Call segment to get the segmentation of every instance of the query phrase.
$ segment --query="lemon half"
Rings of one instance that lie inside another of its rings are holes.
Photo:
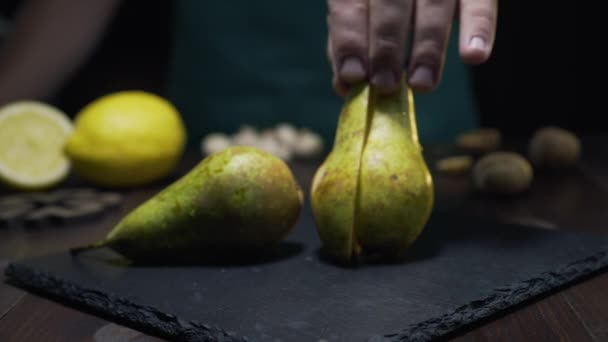
[[[48,104],[35,101],[20,101],[7,104],[0,108],[0,179],[10,187],[25,190],[36,190],[52,187],[66,178],[70,170],[71,162],[63,152],[63,148],[73,129],[72,122],[64,112]]]

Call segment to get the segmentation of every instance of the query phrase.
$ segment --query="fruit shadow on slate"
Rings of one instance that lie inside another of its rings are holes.
[[[72,251],[75,260],[82,258],[90,258],[111,265],[122,267],[140,268],[169,267],[232,267],[255,266],[270,264],[282,261],[297,256],[305,249],[301,243],[293,241],[283,241],[277,245],[262,250],[234,252],[230,251],[211,250],[207,250],[206,253],[202,253],[195,259],[172,258],[170,253],[164,253],[157,258],[149,258],[145,261],[141,260],[130,260],[106,248],[100,248],[99,250],[81,251]]]
[[[336,267],[347,268],[357,268],[391,266],[413,264],[430,260],[437,257],[446,250],[457,244],[467,244],[493,246],[499,249],[517,250],[522,244],[526,245],[543,238],[543,229],[538,230],[516,223],[505,223],[492,219],[459,214],[444,210],[436,209],[429,222],[416,241],[400,256],[392,256],[362,255],[351,263],[342,263],[328,256],[321,247],[315,248],[315,254],[319,261]],[[477,227],[466,225],[472,221],[484,224],[487,230],[481,230]],[[511,229],[503,229],[499,230],[491,229],[497,224]],[[437,229],[438,226],[447,227],[447,229]]]
[[[321,247],[315,248],[315,255],[320,262],[337,267],[346,268],[358,268],[378,266],[384,266],[406,264],[414,263],[429,259],[439,255],[441,248],[439,241],[433,236],[433,232],[423,231],[418,240],[413,243],[403,255],[399,256],[393,256],[387,255],[383,256],[371,254],[367,254],[354,258],[351,263],[342,262],[333,258],[323,251]]]

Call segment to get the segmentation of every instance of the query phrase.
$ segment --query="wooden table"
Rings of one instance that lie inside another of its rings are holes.
[[[580,166],[567,174],[555,175],[542,174],[537,177],[528,194],[513,200],[488,197],[473,191],[468,177],[448,177],[434,173],[438,208],[456,210],[474,215],[490,216],[504,220],[536,225],[540,229],[574,229],[608,232],[608,139],[600,137],[586,137],[583,144],[584,152]],[[551,341],[562,340],[585,341],[608,341],[608,273],[601,274],[512,310],[490,321],[481,323],[465,332],[453,337],[453,341]],[[155,341],[159,339],[23,291],[0,282],[0,341]],[[60,251],[100,239],[116,221],[129,210],[167,185],[169,181],[142,189],[125,191],[123,206],[105,215],[103,219],[77,226],[55,227],[40,227],[33,229],[0,229],[0,270],[12,260]],[[291,165],[301,184],[307,192],[316,164],[298,162]],[[437,158],[455,153],[451,146],[435,146],[424,150],[431,169]],[[181,169],[183,173],[200,160],[200,156],[194,153],[187,155]],[[64,186],[78,185],[79,181],[73,177]],[[518,143],[506,148],[518,149]]]

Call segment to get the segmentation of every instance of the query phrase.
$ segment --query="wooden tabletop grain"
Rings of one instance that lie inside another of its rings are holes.
[[[532,225],[542,229],[582,230],[608,233],[608,137],[586,137],[583,141],[583,156],[579,165],[565,174],[537,174],[529,193],[515,199],[496,198],[474,192],[469,177],[449,177],[436,173],[433,168],[436,159],[459,152],[451,146],[434,146],[425,148],[425,155],[434,174],[438,208]],[[452,341],[608,341],[608,272],[591,276],[573,285],[511,310],[489,321],[484,321],[452,337]],[[160,339],[17,289],[5,283],[2,275],[0,285],[0,341],[160,341]],[[0,228],[0,269],[13,260],[61,251],[99,239],[128,211],[166,186],[171,179],[164,182],[143,188],[123,191],[124,200],[120,208],[112,210],[95,220],[74,225],[41,226],[33,228]],[[317,163],[295,162],[291,166],[306,192]],[[188,170],[202,157],[196,153],[190,153],[186,157],[176,177]],[[86,185],[73,176],[63,186]],[[0,195],[11,192],[6,189],[0,189]],[[522,145],[514,144],[511,149],[518,150]]]

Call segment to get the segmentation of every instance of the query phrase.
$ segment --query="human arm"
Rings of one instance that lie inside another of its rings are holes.
[[[410,86],[417,91],[428,92],[434,90],[441,80],[448,41],[453,19],[458,15],[460,24],[459,51],[460,57],[465,63],[478,64],[485,62],[489,58],[494,44],[497,15],[497,0],[328,0],[329,13],[328,18],[329,35],[328,40],[328,54],[334,75],[334,86],[339,93],[343,94],[353,84],[367,80],[384,92],[391,93],[397,89],[405,60],[409,60],[407,73]],[[409,59],[406,53],[410,31],[412,39]]]
[[[0,48],[0,105],[16,100],[27,99],[37,99],[42,100],[52,96],[92,52],[99,41],[107,24],[120,3],[120,0],[29,0],[22,5],[16,18],[12,31],[4,44]]]

